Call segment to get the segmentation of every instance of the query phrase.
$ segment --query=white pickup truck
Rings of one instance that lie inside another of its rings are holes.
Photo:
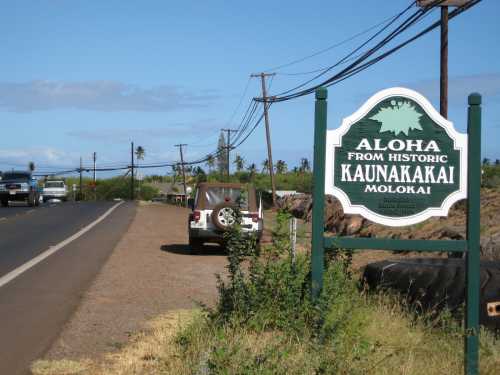
[[[66,201],[68,193],[67,187],[64,181],[60,180],[51,180],[45,182],[42,193],[43,201],[46,202],[52,199],[56,199]]]

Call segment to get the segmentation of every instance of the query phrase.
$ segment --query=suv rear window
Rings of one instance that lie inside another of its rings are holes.
[[[207,209],[213,209],[217,205],[221,203],[229,203],[238,204],[242,210],[248,210],[248,193],[244,190],[238,188],[216,187],[211,187],[206,190],[205,194],[206,206]]]
[[[64,182],[58,181],[52,181],[50,182],[46,182],[44,186],[46,188],[64,188]]]

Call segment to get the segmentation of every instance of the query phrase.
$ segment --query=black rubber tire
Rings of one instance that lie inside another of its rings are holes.
[[[29,207],[34,207],[36,203],[35,200],[36,202],[36,195],[34,193],[30,193],[27,199],[27,203]]]
[[[9,203],[8,205],[8,200],[1,200],[1,206],[4,207],[8,207]]]
[[[368,264],[364,271],[363,278],[370,289],[384,288],[396,290],[408,299],[409,303],[416,308],[428,311],[439,311],[446,307],[453,313],[458,312],[465,300],[465,263],[464,259],[418,258],[404,260],[384,261]],[[500,316],[488,316],[487,307],[488,302],[500,302],[500,261],[481,261],[480,282],[480,323],[486,327],[498,331],[500,330]]]
[[[35,197],[35,205],[37,208],[40,204],[40,195],[37,194]]]
[[[213,210],[211,216],[212,222],[215,227],[219,230],[224,231],[228,231],[229,227],[219,222],[218,215],[221,210],[225,208],[228,208],[235,209],[235,205],[228,203],[221,203],[217,205],[216,205]]]

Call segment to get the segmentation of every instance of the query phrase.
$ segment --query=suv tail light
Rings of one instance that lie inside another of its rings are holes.
[[[259,217],[258,213],[254,212],[255,213],[250,213],[249,215],[251,218],[253,222],[258,222]]]
[[[193,212],[192,216],[194,221],[197,222],[200,220],[201,215],[200,211],[193,211]]]

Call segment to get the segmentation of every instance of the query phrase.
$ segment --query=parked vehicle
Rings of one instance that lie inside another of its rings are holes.
[[[263,221],[262,204],[261,199],[257,200],[255,189],[252,185],[233,183],[200,183],[197,187],[194,202],[192,206],[193,211],[190,213],[188,222],[189,240],[189,244],[192,252],[196,252],[205,242],[223,243],[223,235],[235,221],[235,210],[238,209],[241,213],[241,229],[244,234],[255,234],[259,241],[263,230]]]
[[[32,176],[31,172],[23,171],[12,171],[10,172],[4,172],[0,181],[0,199],[1,205],[5,207],[8,206],[9,201],[26,201],[29,206],[39,206],[40,191],[38,187],[37,180]]]
[[[43,201],[46,202],[51,199],[58,199],[63,201],[67,201],[68,191],[67,186],[63,180],[49,180],[44,183],[43,192],[42,190]]]

